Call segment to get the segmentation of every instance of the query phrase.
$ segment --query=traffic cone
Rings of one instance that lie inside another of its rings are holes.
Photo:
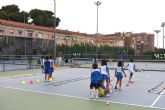
[[[31,80],[29,82],[31,86],[33,83],[33,81]]]

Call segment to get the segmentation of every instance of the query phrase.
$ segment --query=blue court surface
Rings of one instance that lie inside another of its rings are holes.
[[[46,82],[44,80],[44,74],[42,74],[40,69],[35,70],[33,73],[27,74],[23,74],[11,76],[0,77],[0,88],[3,89],[13,90],[20,91],[36,93],[48,94],[51,95],[78,99],[79,100],[92,100],[94,99],[90,99],[90,93],[89,89],[90,79],[91,68],[84,68],[86,67],[81,68],[59,67],[54,71],[53,75],[54,79],[52,81]],[[136,108],[140,107],[144,107],[146,109],[153,109],[151,110],[161,109],[165,110],[165,72],[159,71],[143,71],[139,72],[135,72],[133,78],[134,82],[128,86],[125,85],[128,83],[128,77],[124,78],[123,77],[122,89],[120,90],[115,90],[113,94],[110,94],[110,96],[104,97],[99,97],[99,98],[95,100],[101,103],[106,102],[110,102],[114,104],[121,104],[120,106],[122,107],[121,105],[132,106]],[[114,69],[110,69],[111,79],[114,75]],[[4,107],[0,106],[1,110],[7,110],[3,104]],[[115,78],[112,82],[113,85],[115,85],[116,80]],[[12,95],[13,97],[16,93],[12,93],[8,96]],[[129,73],[126,69],[126,73],[129,77]],[[22,84],[22,80],[23,81],[27,82],[24,84]],[[3,103],[3,99],[0,99],[0,103],[2,101]],[[40,83],[35,81],[40,80]],[[30,79],[32,82],[34,83],[30,83]],[[0,97],[2,94],[4,93],[0,93]],[[10,106],[10,103],[8,103],[8,106]],[[92,103],[90,106],[94,106]],[[130,109],[126,108],[126,110]],[[145,66],[147,65],[142,65]],[[82,103],[84,102],[79,102]],[[84,106],[86,105],[81,105]],[[78,107],[77,110],[79,109]]]

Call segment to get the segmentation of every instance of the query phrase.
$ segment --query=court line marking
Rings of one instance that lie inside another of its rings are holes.
[[[150,107],[153,107],[157,102],[160,98],[165,92],[165,88],[160,94],[154,101],[151,105]]]
[[[73,96],[66,95],[60,94],[51,93],[42,91],[37,91],[25,89],[11,87],[5,86],[0,86],[1,87],[9,89],[18,90],[28,92],[37,93],[50,95],[59,96],[71,98],[81,99],[86,100],[93,100],[101,102],[105,102],[106,104],[107,100],[92,99],[83,97]],[[112,103],[126,105],[135,106],[147,108],[151,108],[160,109],[164,110],[165,108],[154,107],[142,105],[134,104],[125,103],[112,101],[108,101]]]

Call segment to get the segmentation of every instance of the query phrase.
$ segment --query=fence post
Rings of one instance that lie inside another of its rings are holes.
[[[3,62],[3,72],[5,72],[5,58],[2,58]]]

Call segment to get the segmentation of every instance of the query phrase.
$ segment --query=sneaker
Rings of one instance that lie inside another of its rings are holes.
[[[108,94],[106,94],[106,97],[110,97],[110,95]]]
[[[99,98],[97,94],[96,93],[95,97],[97,100]]]
[[[94,94],[92,88],[90,91],[90,98],[93,99],[94,98]]]
[[[115,89],[117,89],[117,86],[115,86]]]
[[[95,91],[95,98],[98,99],[99,98],[98,95],[98,91]]]
[[[129,83],[133,83],[133,81],[129,81]]]
[[[129,86],[129,84],[128,84],[125,86]]]

